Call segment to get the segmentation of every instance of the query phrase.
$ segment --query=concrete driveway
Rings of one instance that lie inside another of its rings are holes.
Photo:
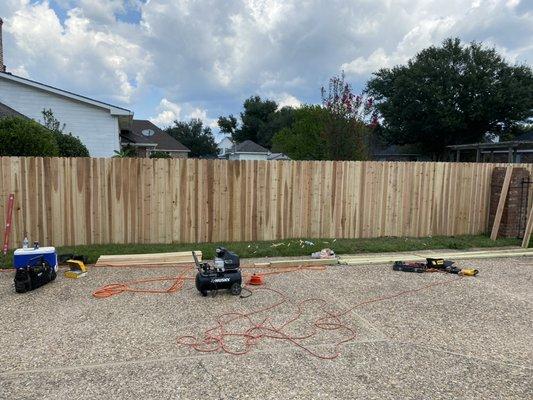
[[[279,298],[275,293],[261,289],[245,300],[221,292],[215,297],[202,298],[189,281],[177,293],[151,295],[127,293],[105,299],[94,299],[91,291],[102,285],[150,276],[176,275],[173,269],[91,269],[89,275],[79,280],[67,280],[61,276],[53,283],[27,294],[16,294],[11,286],[13,273],[0,273],[0,399],[392,399],[530,399],[533,393],[533,258],[457,262],[461,266],[479,268],[479,275],[356,308],[342,317],[342,323],[356,333],[356,338],[340,346],[339,357],[333,360],[318,359],[286,340],[257,340],[247,355],[235,356],[221,352],[201,353],[177,343],[179,335],[201,336],[206,329],[213,326],[216,316],[231,311],[246,312],[275,303]],[[452,279],[451,275],[394,273],[388,265],[374,266],[333,266],[322,272],[308,271],[266,277],[267,286],[285,293],[289,301],[273,311],[253,316],[254,323],[265,322],[278,326],[295,314],[294,303],[311,297],[323,299],[332,313],[347,309],[365,300]],[[345,331],[323,331],[301,343],[313,352],[324,355],[335,354],[333,344],[347,336]],[[291,325],[290,334],[299,335],[313,331],[319,308],[310,304],[298,321]],[[230,346],[233,351],[243,348],[237,338]]]

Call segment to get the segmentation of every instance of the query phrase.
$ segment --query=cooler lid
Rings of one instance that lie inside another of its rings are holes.
[[[36,249],[32,248],[34,247],[30,247],[25,249],[23,248],[16,249],[14,252],[14,255],[32,255],[47,254],[51,254],[55,253],[55,247],[40,247]]]

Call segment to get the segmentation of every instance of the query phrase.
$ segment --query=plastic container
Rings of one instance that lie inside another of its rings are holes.
[[[18,269],[36,265],[41,261],[41,256],[57,273],[58,266],[58,262],[57,253],[55,247],[40,247],[35,249],[33,248],[26,248],[16,249],[14,253],[13,260],[14,268]]]

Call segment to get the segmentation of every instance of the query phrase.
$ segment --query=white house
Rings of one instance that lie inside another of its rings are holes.
[[[0,72],[0,102],[6,105],[29,118],[39,122],[43,120],[42,109],[51,109],[58,120],[65,125],[65,132],[69,132],[78,137],[87,148],[92,157],[109,157],[113,155],[115,150],[120,150],[120,130],[129,130],[133,116],[131,111],[40,83],[4,72]]]
[[[221,158],[227,158],[227,155],[231,149],[234,145],[233,140],[232,142],[231,138],[226,136],[217,144],[219,151],[218,157]]]
[[[133,113],[129,110],[37,82],[10,74],[5,69],[2,50],[2,36],[1,31],[2,23],[0,18],[0,103],[25,116],[38,122],[43,121],[42,111],[51,109],[58,120],[65,125],[65,132],[69,132],[78,137],[87,148],[92,157],[109,157],[113,155],[115,150],[120,150],[120,136],[121,130],[130,130]]]
[[[232,147],[227,154],[229,160],[268,160],[269,150],[250,140],[247,140]]]

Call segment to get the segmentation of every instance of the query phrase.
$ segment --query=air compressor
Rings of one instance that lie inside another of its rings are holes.
[[[199,262],[194,251],[192,253],[198,271],[195,280],[197,290],[204,296],[207,296],[208,291],[216,291],[222,289],[228,289],[234,295],[240,295],[242,288],[242,275],[240,267],[240,260],[238,255],[222,247],[220,247],[215,250],[216,255],[213,264],[206,262]]]

